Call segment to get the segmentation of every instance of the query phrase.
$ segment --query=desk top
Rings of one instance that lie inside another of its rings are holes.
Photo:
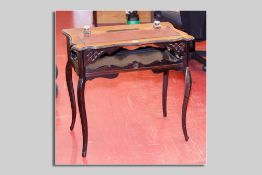
[[[91,35],[88,36],[83,34],[83,28],[62,29],[62,31],[66,36],[70,38],[70,44],[75,45],[72,47],[79,51],[87,49],[95,49],[111,47],[116,46],[131,46],[149,44],[165,42],[171,42],[183,40],[193,40],[194,38],[186,33],[174,28],[169,22],[161,22],[161,29],[154,29],[152,23],[143,24],[125,25],[108,26],[98,27],[91,27]]]

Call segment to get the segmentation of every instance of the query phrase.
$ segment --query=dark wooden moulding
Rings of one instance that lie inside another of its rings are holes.
[[[66,79],[71,103],[72,113],[72,120],[71,124],[70,129],[73,130],[75,124],[76,118],[76,104],[74,91],[73,87],[72,76],[72,70],[73,68],[79,77],[77,89],[77,96],[82,128],[83,142],[82,153],[82,157],[86,157],[88,137],[88,127],[86,114],[84,94],[85,85],[85,81],[100,77],[113,79],[117,77],[119,73],[123,72],[134,71],[147,70],[151,70],[155,73],[163,73],[163,83],[162,98],[163,116],[166,117],[167,115],[166,108],[167,94],[168,80],[169,70],[173,70],[180,71],[184,72],[185,78],[185,89],[183,102],[182,109],[182,128],[185,140],[188,141],[189,138],[187,133],[186,122],[186,114],[188,101],[190,93],[191,85],[191,75],[188,66],[188,55],[189,53],[188,48],[189,42],[184,40],[175,42],[161,43],[153,43],[159,49],[166,50],[176,56],[178,61],[176,62],[169,62],[165,61],[159,62],[155,62],[145,65],[135,62],[123,67],[110,67],[102,66],[92,71],[87,72],[85,67],[90,64],[94,63],[104,55],[111,55],[118,51],[118,50],[122,48],[121,46],[117,46],[105,48],[97,49],[88,49],[79,51],[74,49],[73,45],[70,45],[70,38],[71,37],[67,36],[67,49],[68,59],[66,67]]]

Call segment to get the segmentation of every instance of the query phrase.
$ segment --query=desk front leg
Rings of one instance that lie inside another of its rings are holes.
[[[87,146],[88,134],[88,129],[86,113],[85,102],[84,92],[85,88],[85,81],[87,81],[83,78],[79,78],[78,83],[77,96],[78,94],[78,103],[80,115],[82,128],[83,143],[82,152],[82,157],[86,157]]]
[[[76,116],[76,106],[74,90],[73,86],[72,77],[72,64],[69,60],[66,65],[66,79],[68,91],[70,98],[71,107],[72,113],[72,120],[70,128],[70,130],[73,130],[75,124]]]
[[[72,45],[71,44],[70,39],[71,38],[67,37],[67,54],[68,60],[66,66],[66,79],[68,91],[70,99],[72,114],[72,119],[70,127],[70,130],[73,130],[74,128],[75,123],[76,119],[76,104],[74,90],[73,86],[72,75],[73,63],[71,59],[71,49]]]
[[[185,89],[183,102],[182,111],[182,127],[184,136],[186,141],[188,141],[189,138],[187,133],[186,120],[186,115],[188,103],[190,93],[191,89],[192,79],[191,81],[191,76],[190,72],[189,67],[186,67],[185,71],[184,69],[185,79]]]
[[[166,117],[167,115],[167,108],[166,110],[167,102],[167,97],[168,81],[168,77],[169,71],[167,70],[168,71],[164,71],[163,76],[163,81],[162,96],[162,102],[163,116]]]

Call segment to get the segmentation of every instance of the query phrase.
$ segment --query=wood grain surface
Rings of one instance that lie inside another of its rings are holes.
[[[79,28],[67,29],[62,30],[65,35],[70,38],[71,43],[76,50],[94,49],[110,47],[117,46],[133,46],[149,44],[155,43],[166,42],[172,42],[182,40],[193,40],[194,38],[186,33],[174,28],[171,23],[165,22],[161,22],[161,29],[154,29],[152,23],[143,24],[127,25],[106,26],[100,27],[95,27],[91,28],[91,35],[88,36],[83,34],[83,28]]]
[[[127,22],[126,12],[124,11],[96,11],[96,22],[98,26],[104,25],[107,24],[114,24],[112,25],[119,24],[126,24]],[[138,11],[139,19],[141,23],[148,23],[152,22],[153,12],[151,11]]]
[[[96,11],[97,15],[97,24],[105,24],[112,23],[110,24],[119,23],[125,24],[126,22],[126,15],[125,11]]]

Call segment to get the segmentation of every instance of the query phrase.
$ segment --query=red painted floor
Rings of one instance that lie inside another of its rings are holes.
[[[187,119],[187,125],[189,137],[189,141],[185,142],[182,131],[181,120],[181,112],[184,89],[184,77],[182,73],[173,71],[170,72],[169,81],[167,107],[167,117],[163,118],[162,111],[161,95],[162,89],[162,74],[154,74],[150,71],[144,71],[127,73],[123,73],[113,80],[100,78],[86,82],[85,98],[89,130],[88,150],[86,159],[81,157],[82,142],[81,127],[79,113],[77,110],[77,119],[75,129],[71,132],[69,128],[71,121],[71,111],[70,102],[65,79],[66,51],[66,42],[65,37],[61,34],[61,29],[66,28],[79,27],[87,24],[91,24],[91,12],[80,11],[78,12],[57,12],[56,17],[56,63],[58,67],[58,75],[57,82],[59,90],[58,98],[56,98],[55,161],[57,165],[74,165],[89,164],[93,165],[110,164],[123,165],[133,164],[137,165],[144,164],[150,165],[175,164],[206,164],[206,73],[202,71],[202,65],[194,60],[190,60],[190,68],[193,80],[191,94],[188,106]],[[203,42],[197,45],[197,49],[205,49],[207,43]],[[77,75],[73,72],[73,79],[76,94]]]

